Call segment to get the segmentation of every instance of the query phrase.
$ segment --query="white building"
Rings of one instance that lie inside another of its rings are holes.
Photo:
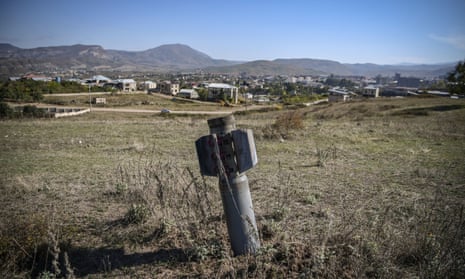
[[[379,97],[379,88],[372,86],[367,86],[362,89],[362,94],[363,96],[367,96],[376,98]]]
[[[177,96],[185,98],[194,99],[198,99],[199,97],[198,92],[194,89],[181,89],[177,95]]]
[[[138,89],[141,90],[151,91],[155,89],[156,89],[157,85],[155,82],[151,81],[144,81],[140,83],[139,82]]]
[[[135,80],[133,79],[116,79],[118,80],[114,80],[112,83],[116,85],[117,88],[124,92],[133,92],[137,90],[137,84]]]
[[[328,99],[329,102],[347,101],[351,99],[351,97],[356,95],[356,94],[343,88],[335,87],[328,90],[329,94]]]
[[[165,81],[160,84],[160,93],[176,96],[179,92],[179,84],[175,83],[171,83],[170,81]]]

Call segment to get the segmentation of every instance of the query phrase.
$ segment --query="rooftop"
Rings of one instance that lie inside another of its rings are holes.
[[[236,87],[228,84],[222,83],[211,83],[207,85],[209,86],[207,87],[218,88],[222,88],[227,89],[234,88]]]

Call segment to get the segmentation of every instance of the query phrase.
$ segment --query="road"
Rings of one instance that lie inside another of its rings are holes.
[[[249,111],[262,109],[271,106],[269,105],[249,105],[247,106],[241,106],[225,107],[221,110],[211,111],[202,111],[174,110],[170,110],[169,114],[188,115],[225,115],[233,113],[239,111]],[[139,113],[162,114],[161,110],[159,108],[155,109],[144,109],[122,108],[115,108],[92,106],[90,111],[100,112]],[[60,96],[99,95],[112,94],[108,92],[99,92],[97,93],[75,93],[53,94],[46,94],[43,96]],[[30,105],[34,105],[38,107],[45,108],[55,107],[56,108],[71,108],[73,107],[66,106],[52,105],[40,103],[36,103],[34,104],[28,104]],[[315,105],[324,102],[328,102],[328,99],[323,99],[321,100],[303,104],[306,106]],[[159,97],[172,99],[174,97],[161,94],[157,94]],[[189,101],[199,103],[204,103],[198,100],[183,99],[183,101]],[[207,105],[212,103],[206,102]]]
[[[216,111],[200,111],[170,110],[169,114],[200,115],[221,115],[230,114],[237,111],[253,110],[260,109],[266,107],[263,105],[258,106],[256,105],[249,105],[246,107],[242,106],[232,107],[226,107],[222,110]],[[147,109],[116,108],[110,108],[104,107],[92,106],[90,111],[103,112],[110,112],[133,113],[145,113],[160,114],[162,113],[160,109],[151,110]],[[44,96],[87,96],[108,95],[112,92],[92,92],[90,93],[84,92],[80,93],[66,93],[44,94]],[[65,106],[53,105],[38,103],[35,106],[44,108],[46,107],[69,108]],[[177,97],[170,96],[163,94],[156,93],[151,93],[161,98],[172,99]],[[187,101],[195,103],[204,103],[210,105],[213,103],[209,102],[205,102],[197,100],[186,99],[182,98],[183,101]],[[130,93],[133,94],[145,94],[147,93],[138,92],[136,93]]]
[[[239,111],[254,110],[264,108],[265,106],[255,106],[247,106],[247,108],[241,106],[237,107],[226,107],[222,110],[210,111],[201,111],[197,110],[193,111],[181,110],[171,110],[166,114],[189,115],[224,115]],[[158,114],[162,114],[162,111],[159,109],[144,109],[122,108],[101,107],[93,106],[89,109],[94,112],[106,112],[129,113],[143,113]],[[33,105],[40,108],[55,108],[59,109],[76,108],[88,109],[90,107],[76,107],[57,105],[48,104],[40,103],[29,103],[26,105]],[[11,104],[14,106],[20,106],[25,104]]]
[[[162,114],[161,110],[156,110],[136,109],[114,108],[113,108],[92,107],[90,111],[103,112],[111,112],[132,113],[145,113]],[[176,111],[170,110],[169,114],[179,114],[200,115],[214,115],[229,114],[235,111],[242,110],[244,110],[241,108],[239,109],[234,110],[214,111]]]

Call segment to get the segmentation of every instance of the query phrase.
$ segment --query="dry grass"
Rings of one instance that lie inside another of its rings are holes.
[[[465,153],[465,112],[463,100],[433,99],[390,99],[314,106],[293,112],[284,110],[237,115],[237,127],[254,129],[260,164],[247,173],[262,244],[261,250],[254,256],[232,257],[216,179],[199,176],[194,144],[197,138],[208,133],[206,118],[166,118],[150,116],[93,113],[75,118],[1,122],[0,153],[1,195],[0,250],[2,277],[121,277],[274,278],[463,278],[465,274],[465,187],[463,157]],[[291,119],[292,114],[298,115],[299,128],[284,131],[290,136],[285,138],[269,137],[267,129],[276,134],[281,119]]]
[[[133,93],[131,94],[112,94],[92,95],[92,97],[98,96],[106,98],[106,104],[92,105],[97,107],[116,108],[128,108],[160,111],[162,108],[168,108],[171,110],[206,111],[211,111],[225,109],[221,107],[220,103],[206,102],[201,103],[178,97],[175,98],[171,96],[160,94]],[[69,106],[85,107],[89,107],[89,96],[85,94],[81,95],[59,96],[47,95],[44,101],[49,104]]]

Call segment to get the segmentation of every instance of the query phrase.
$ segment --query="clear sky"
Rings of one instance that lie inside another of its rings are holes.
[[[381,64],[454,62],[465,59],[465,0],[281,0],[230,0],[226,1],[184,0],[0,0],[0,43],[10,43],[21,48],[81,44],[97,44],[107,49],[130,50],[145,50],[165,44],[178,43],[185,44],[214,58],[247,61],[262,59],[271,60],[278,58],[314,58],[334,60],[345,63],[376,63]]]

